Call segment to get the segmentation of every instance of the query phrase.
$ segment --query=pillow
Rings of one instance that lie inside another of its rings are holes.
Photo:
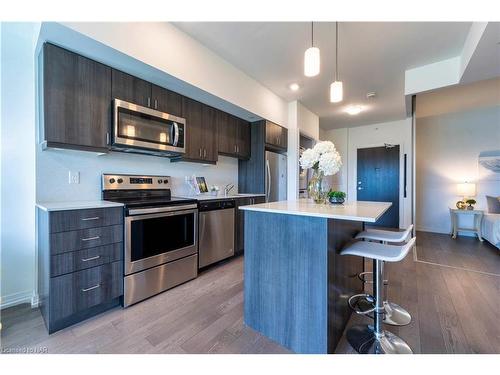
[[[486,196],[488,211],[488,213],[500,214],[500,202],[499,197],[487,196]]]

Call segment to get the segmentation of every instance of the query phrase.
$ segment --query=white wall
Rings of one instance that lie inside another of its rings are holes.
[[[42,25],[41,38],[49,40],[94,59],[150,81],[167,87],[193,98],[241,117],[246,111],[287,127],[288,103],[261,84],[170,23],[166,22],[78,22],[60,24],[47,22]],[[235,106],[245,110],[240,113],[233,111]]]
[[[322,131],[322,140],[330,140],[334,142],[342,157],[343,165],[342,171],[327,183],[335,189],[346,191],[348,200],[357,200],[357,152],[358,148],[377,147],[382,146],[386,143],[400,145],[400,227],[404,228],[410,225],[411,221],[411,207],[412,185],[411,177],[412,155],[411,118],[403,120],[349,128]],[[403,198],[404,180],[404,154],[407,153],[407,198]]]
[[[38,146],[37,153],[37,202],[53,201],[94,200],[101,200],[101,177],[102,173],[163,175],[172,176],[172,192],[176,195],[188,194],[189,190],[185,184],[184,177],[193,175],[204,176],[209,185],[216,184],[222,189],[225,184],[233,183],[237,190],[238,180],[238,161],[234,158],[220,156],[217,165],[206,165],[184,162],[171,162],[166,158],[144,155],[115,152],[102,155],[94,153],[79,151],[47,149],[43,151]],[[69,171],[80,171],[80,184],[68,184],[68,178]]]
[[[34,39],[38,25],[33,23],[1,23],[1,173],[2,177],[1,194],[1,261],[0,270],[1,308],[30,300],[35,282],[34,273],[35,251],[35,141],[34,50]]]
[[[298,198],[299,178],[299,144],[300,134],[303,134],[315,140],[319,140],[319,117],[298,101],[294,101],[288,104],[288,140],[287,161],[288,165],[287,172],[287,200],[294,200]]]
[[[456,183],[467,181],[476,182],[478,208],[486,208],[485,195],[500,196],[500,174],[488,173],[478,165],[478,156],[481,151],[500,150],[500,78],[442,90],[427,94],[417,95],[416,148],[416,229],[433,232],[449,233],[451,224],[448,206],[454,207],[457,200],[462,198],[457,196]],[[459,225],[464,227],[471,226],[472,222],[463,217]]]
[[[330,189],[347,192],[348,178],[348,128],[339,128],[341,129],[324,130],[320,130],[320,140],[329,140],[333,142],[341,157],[342,163],[341,170],[335,175],[326,177],[325,182],[325,189]]]

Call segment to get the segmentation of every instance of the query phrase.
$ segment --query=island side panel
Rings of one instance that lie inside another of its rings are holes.
[[[250,211],[245,211],[244,308],[244,318],[245,324],[284,346],[298,353],[327,353],[328,333],[327,325],[328,243],[327,233],[328,219]]]
[[[347,303],[348,299],[351,295],[363,292],[363,282],[356,276],[364,270],[364,262],[362,257],[348,256],[341,256],[340,252],[346,244],[353,240],[354,236],[364,229],[363,222],[330,219],[328,222],[328,278],[329,282],[328,287],[328,352],[333,353],[343,333],[352,312]]]

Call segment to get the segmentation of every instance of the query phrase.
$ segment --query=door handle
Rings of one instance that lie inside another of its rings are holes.
[[[271,187],[271,178],[269,162],[270,161],[266,160],[266,167],[268,178],[268,188],[266,194],[266,202],[270,201],[269,200],[270,193]]]
[[[93,236],[95,237],[83,238],[82,237],[82,241],[86,241],[95,240],[100,238],[100,236]]]
[[[96,285],[88,288],[84,288],[80,290],[83,292],[86,292],[91,290],[99,288],[102,285],[98,284]]]
[[[175,122],[173,123],[174,131],[174,139],[173,146],[176,147],[178,143],[179,137],[179,128],[177,123]]]
[[[81,261],[86,262],[93,260],[99,259],[100,257],[100,255],[95,256],[90,258],[83,259],[82,257]]]

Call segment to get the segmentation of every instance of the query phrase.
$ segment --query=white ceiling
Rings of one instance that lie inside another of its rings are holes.
[[[404,92],[404,70],[428,64],[456,56],[460,54],[471,23],[433,22],[348,22],[339,24],[339,75],[344,84],[344,102],[337,104],[330,104],[328,90],[333,77],[335,58],[335,22],[314,23],[315,45],[321,49],[321,72],[319,76],[307,79],[303,74],[303,53],[311,44],[311,23],[300,22],[189,22],[174,24],[179,28],[283,98],[289,101],[298,100],[311,110],[320,116],[320,126],[325,129],[339,128],[401,119],[406,116]],[[355,117],[347,114],[342,111],[349,104],[362,105],[367,109]],[[302,88],[297,92],[291,92],[288,85],[296,81]],[[374,90],[378,95],[373,99],[367,99],[366,94]]]

